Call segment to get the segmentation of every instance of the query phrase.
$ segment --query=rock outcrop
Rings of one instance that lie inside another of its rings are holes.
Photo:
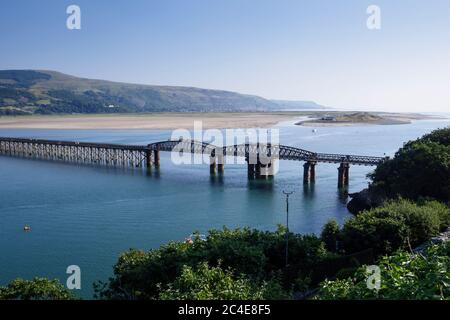
[[[386,197],[375,191],[371,189],[367,188],[357,193],[348,194],[351,199],[347,205],[348,210],[353,214],[356,215],[362,211],[381,206],[386,201]]]

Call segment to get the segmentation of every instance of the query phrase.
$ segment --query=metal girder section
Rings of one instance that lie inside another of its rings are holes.
[[[150,151],[163,151],[168,152],[177,151],[208,155],[213,157],[218,156],[248,157],[253,156],[267,156],[282,160],[305,161],[333,163],[346,163],[360,165],[375,166],[388,158],[354,155],[316,153],[303,149],[282,145],[260,144],[243,144],[220,147],[210,144],[193,140],[171,140],[153,143],[146,146],[64,141],[18,138],[0,138],[0,154],[6,154],[28,156],[52,159],[100,163],[113,164],[119,163],[140,166],[146,159]]]

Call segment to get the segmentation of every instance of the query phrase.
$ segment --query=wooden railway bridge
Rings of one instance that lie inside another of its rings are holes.
[[[171,140],[158,142],[147,145],[130,145],[84,142],[59,141],[36,139],[0,137],[0,155],[4,155],[82,163],[90,163],[102,165],[136,167],[145,167],[149,169],[153,166],[160,167],[160,152],[175,152],[207,155],[210,159],[210,172],[215,175],[216,169],[220,173],[224,173],[225,157],[245,157],[248,167],[248,177],[252,179],[257,178],[265,178],[275,174],[278,160],[304,161],[304,183],[310,183],[315,181],[315,168],[317,163],[338,163],[338,186],[343,187],[349,184],[349,171],[350,165],[374,166],[386,160],[382,157],[335,154],[317,153],[289,146],[265,144],[244,144],[219,147],[211,144],[199,142],[192,140]]]

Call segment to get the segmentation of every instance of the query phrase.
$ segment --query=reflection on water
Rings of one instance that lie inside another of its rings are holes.
[[[144,171],[148,177],[151,177],[157,179],[161,178],[161,175],[160,168],[156,167],[157,168],[154,167],[146,169]]]
[[[305,184],[304,182],[303,186],[303,190],[304,198],[306,199],[313,200],[315,196],[315,183],[313,182],[311,183]]]
[[[248,179],[247,186],[248,190],[256,190],[267,191],[272,192],[274,189],[274,177],[272,176],[267,176],[269,177]]]
[[[223,186],[224,184],[224,177],[225,177],[223,173],[217,173],[215,174],[211,174],[210,177],[211,186]]]
[[[348,200],[348,194],[349,196],[348,187],[346,186],[339,188],[337,190],[338,197],[337,198],[342,204],[346,205]]]

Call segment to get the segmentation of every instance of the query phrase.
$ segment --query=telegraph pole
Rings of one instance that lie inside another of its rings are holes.
[[[289,196],[293,194],[294,193],[293,191],[287,192],[288,191],[283,191],[283,193],[286,197],[286,229],[285,238],[286,244],[285,263],[286,268],[288,265],[288,246],[289,228]]]

